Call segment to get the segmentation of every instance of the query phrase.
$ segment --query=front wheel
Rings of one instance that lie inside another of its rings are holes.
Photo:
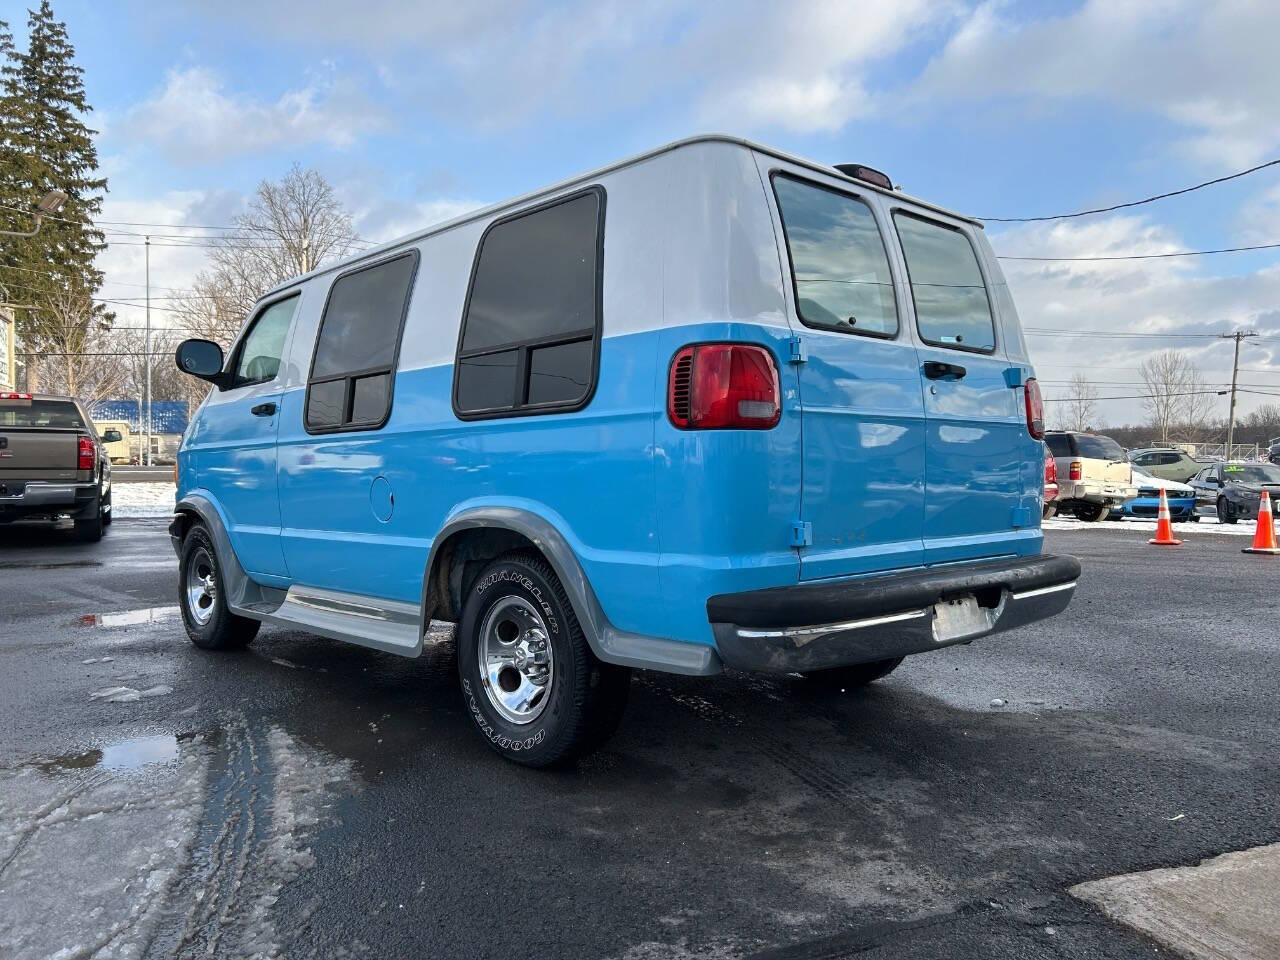
[[[1216,505],[1218,519],[1220,523],[1231,524],[1235,524],[1238,519],[1225,497],[1219,497]]]
[[[592,653],[562,586],[551,567],[537,554],[521,552],[507,555],[489,564],[469,588],[458,629],[458,665],[466,710],[491,747],[508,760],[531,767],[546,767],[565,763],[589,753],[613,733],[621,719],[629,689],[630,669],[600,662]]]
[[[235,615],[227,606],[221,570],[211,538],[203,525],[198,523],[191,527],[183,541],[179,564],[179,603],[186,631],[192,642],[203,649],[216,650],[233,650],[245,648],[256,635],[260,626],[259,621]]]
[[[802,674],[813,686],[823,691],[846,690],[861,688],[888,675],[903,662],[903,656],[848,666],[809,672]]]

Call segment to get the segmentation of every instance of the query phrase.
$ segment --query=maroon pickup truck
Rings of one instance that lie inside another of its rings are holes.
[[[0,392],[0,524],[21,519],[72,517],[77,539],[90,543],[101,539],[104,527],[111,522],[111,465],[109,456],[82,404],[72,398]],[[117,431],[107,431],[105,442],[121,439]]]

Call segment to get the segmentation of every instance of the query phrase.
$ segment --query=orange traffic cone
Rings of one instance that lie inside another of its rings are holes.
[[[1245,548],[1242,552],[1248,553],[1271,554],[1280,554],[1273,523],[1270,500],[1268,492],[1264,490],[1261,495],[1253,544],[1250,548]]]
[[[1174,538],[1171,523],[1165,488],[1161,487],[1160,492],[1160,498],[1158,512],[1157,536],[1149,540],[1149,544],[1158,545],[1180,545],[1182,541]]]

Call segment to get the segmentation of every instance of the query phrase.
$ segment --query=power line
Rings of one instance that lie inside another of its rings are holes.
[[[1037,222],[1075,218],[1139,206],[1168,198],[1185,194],[1245,176],[1269,167],[1280,165],[1280,159],[1274,159],[1232,174],[1198,183],[1187,187],[1133,201],[1068,213],[1045,216],[1029,217],[982,217],[976,218],[990,222],[1005,222],[1014,223]]]
[[[1012,255],[998,255],[996,259],[1011,261],[1061,262],[1085,262],[1124,261],[1190,257],[1274,249],[1280,248],[1280,243],[1268,243],[1259,245],[1153,254],[1114,255],[1079,257],[1016,256]]]

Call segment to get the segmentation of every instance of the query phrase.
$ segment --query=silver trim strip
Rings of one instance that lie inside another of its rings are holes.
[[[930,615],[930,609],[919,609],[901,613],[869,618],[815,626],[789,628],[773,630],[736,629],[738,636],[744,638],[753,638],[806,637],[846,631],[925,617]]]
[[[1011,593],[1012,599],[1019,600],[1072,589],[1077,585],[1077,581],[1069,582],[1031,590],[1022,592]]]

